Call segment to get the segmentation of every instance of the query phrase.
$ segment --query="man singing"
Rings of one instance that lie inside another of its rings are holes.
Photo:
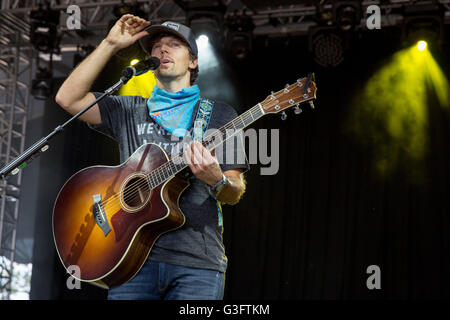
[[[177,137],[181,139],[192,130],[199,109],[204,102],[212,108],[209,119],[209,128],[219,128],[238,116],[233,108],[223,103],[201,99],[199,87],[194,84],[198,74],[198,49],[191,29],[179,23],[169,22],[153,26],[142,18],[127,14],[120,18],[103,41],[97,47],[67,78],[57,93],[56,102],[71,114],[76,114],[101,94],[90,92],[91,85],[114,54],[138,41],[149,54],[160,59],[160,65],[154,72],[156,83],[148,100],[138,96],[109,96],[100,101],[79,118],[93,128],[115,139],[119,145],[121,162],[125,162],[143,143],[157,143],[170,155]],[[246,187],[243,173],[250,168],[247,163],[219,163],[217,154],[208,150],[199,142],[191,142],[183,154],[193,175],[190,179],[190,185],[182,194],[179,200],[180,207],[187,220],[180,229],[163,234],[157,239],[147,260],[137,275],[122,286],[109,290],[107,299],[223,299],[227,262],[222,236],[223,229],[222,204],[234,205],[241,199]],[[222,152],[223,160],[226,152],[233,152],[236,156],[245,152],[241,143],[235,143],[233,150],[217,148],[216,153]]]

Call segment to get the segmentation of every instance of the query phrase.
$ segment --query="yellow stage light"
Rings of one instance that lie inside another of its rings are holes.
[[[433,124],[429,123],[428,110],[428,94],[435,94],[441,107],[446,108],[450,107],[450,84],[429,50],[423,49],[420,53],[418,43],[393,55],[390,61],[377,70],[367,82],[364,88],[353,101],[353,109],[347,121],[347,128],[352,135],[356,136],[373,151],[373,163],[381,174],[388,175],[401,168],[407,171],[406,173],[417,182],[422,178],[424,161],[429,147],[429,128]]]
[[[424,51],[427,47],[427,42],[422,40],[417,43],[417,47],[419,51]]]

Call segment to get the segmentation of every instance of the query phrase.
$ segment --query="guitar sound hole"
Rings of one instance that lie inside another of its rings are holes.
[[[123,196],[124,203],[130,208],[133,209],[139,207],[145,203],[150,195],[150,189],[146,179],[143,177],[135,177],[130,179],[125,186]]]

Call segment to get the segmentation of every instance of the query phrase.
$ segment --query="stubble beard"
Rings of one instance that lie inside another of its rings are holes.
[[[186,70],[186,72],[181,74],[177,74],[175,70],[173,68],[169,68],[165,69],[158,68],[159,69],[155,72],[155,76],[161,81],[164,82],[170,82],[178,79],[184,77],[187,72],[189,72],[189,70]]]

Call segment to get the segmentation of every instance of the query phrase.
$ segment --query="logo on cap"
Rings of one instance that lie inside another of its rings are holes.
[[[175,23],[167,22],[162,24],[165,25],[165,26],[173,29],[177,31],[179,30],[180,25]]]

